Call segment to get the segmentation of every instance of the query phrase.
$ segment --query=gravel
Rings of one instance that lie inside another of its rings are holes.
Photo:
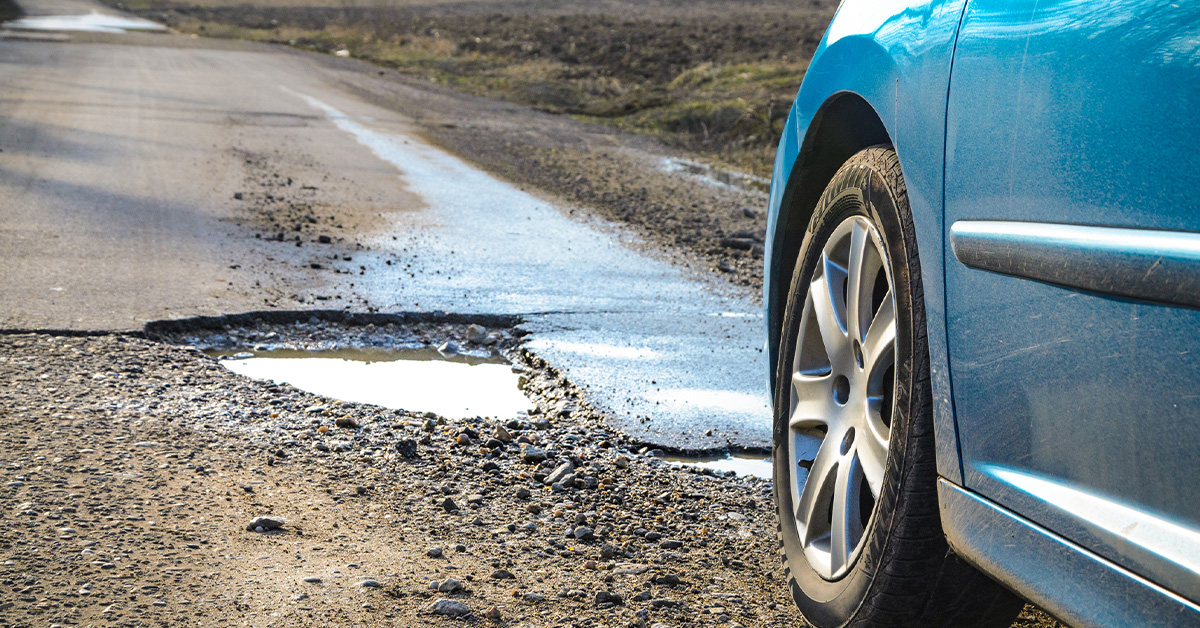
[[[570,417],[540,421],[547,409],[574,396],[559,376],[527,363],[538,408],[532,416],[502,423],[513,443],[456,445],[460,433],[495,434],[501,423],[484,419],[455,420],[327,399],[287,386],[242,378],[194,350],[118,335],[94,337],[12,334],[0,337],[0,446],[5,452],[0,485],[0,609],[5,625],[281,625],[322,628],[334,625],[449,625],[449,619],[471,616],[516,626],[648,626],[658,622],[678,628],[695,625],[800,626],[802,621],[788,598],[776,552],[774,514],[767,481],[676,468],[648,456],[591,420],[585,405]],[[569,460],[577,481],[557,489],[542,482]],[[287,524],[266,535],[241,532],[260,515]],[[336,417],[352,417],[360,427],[317,433]],[[326,452],[311,446],[319,437],[331,445]],[[1026,621],[1045,619],[1029,610]]]

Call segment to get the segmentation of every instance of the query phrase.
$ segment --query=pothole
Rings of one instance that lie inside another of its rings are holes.
[[[210,350],[205,353],[219,358],[224,366],[241,375],[288,384],[305,391],[343,401],[365,403],[413,412],[431,412],[447,418],[460,419],[479,417],[503,420],[525,417],[534,404],[520,391],[520,375],[504,357],[497,355],[444,354],[432,348],[386,349],[361,347],[318,351],[290,349],[248,351],[233,349]]]
[[[268,383],[273,398],[268,416],[288,430],[299,429],[298,416],[304,416],[304,430],[315,429],[322,417],[344,402],[347,408],[361,402],[393,413],[390,426],[435,425],[442,431],[474,429],[471,439],[501,424],[512,430],[554,430],[554,441],[564,447],[593,442],[600,450],[626,451],[636,445],[627,436],[611,428],[612,417],[588,403],[586,391],[570,381],[565,374],[522,345],[524,334],[515,317],[429,313],[372,314],[316,310],[308,311],[272,311],[148,323],[145,332],[150,339],[202,352],[236,373]],[[705,475],[771,479],[771,460],[762,454],[743,453],[702,456],[665,453],[651,444],[641,443],[639,453],[667,465],[679,465]],[[308,407],[287,401],[305,393],[329,399],[331,404]],[[321,430],[306,437],[318,440],[318,448],[342,446],[321,441]],[[538,441],[538,446],[552,450],[555,443]],[[495,446],[490,439],[484,446],[495,456]]]
[[[673,454],[667,454],[659,457],[664,461],[713,471],[719,473],[733,472],[740,476],[752,476],[768,480],[772,480],[773,466],[771,457],[749,454],[735,454],[708,456],[685,456]]]

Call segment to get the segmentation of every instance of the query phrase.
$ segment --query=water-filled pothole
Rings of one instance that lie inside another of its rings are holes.
[[[521,417],[534,405],[519,389],[519,375],[505,359],[499,356],[481,357],[466,355],[444,356],[434,349],[387,349],[356,348],[322,351],[289,350],[285,349],[261,351],[216,350],[206,352],[221,359],[221,363],[232,371],[253,378],[285,383],[315,394],[345,401],[365,403],[416,412],[432,412],[447,418],[486,417],[503,420]]]
[[[668,462],[674,463],[721,472],[733,471],[740,475],[745,475],[772,480],[772,458],[746,454],[728,454],[716,456],[683,456],[668,454],[660,458]]]

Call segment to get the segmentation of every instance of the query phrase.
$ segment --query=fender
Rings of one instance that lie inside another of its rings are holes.
[[[946,332],[943,275],[945,260],[943,206],[946,107],[955,40],[966,0],[845,0],[816,51],[788,117],[776,155],[772,178],[765,253],[764,296],[771,375],[777,370],[781,319],[791,274],[813,207],[830,178],[849,156],[871,144],[892,143],[901,161],[918,241],[927,322],[939,475],[961,485],[962,471],[952,405]]]

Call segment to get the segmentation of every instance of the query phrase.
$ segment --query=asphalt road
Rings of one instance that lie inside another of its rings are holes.
[[[612,413],[624,431],[653,443],[686,448],[763,447],[770,441],[761,314],[747,294],[670,259],[618,228],[500,180],[419,139],[411,117],[420,113],[367,101],[353,85],[365,80],[304,53],[163,34],[58,33],[22,32],[0,39],[0,275],[0,327],[13,329],[133,330],[155,320],[271,309],[338,308],[391,312],[436,311],[521,315],[532,334],[529,346],[588,392],[590,401]],[[84,2],[22,2],[29,14],[85,13],[104,10]]]

